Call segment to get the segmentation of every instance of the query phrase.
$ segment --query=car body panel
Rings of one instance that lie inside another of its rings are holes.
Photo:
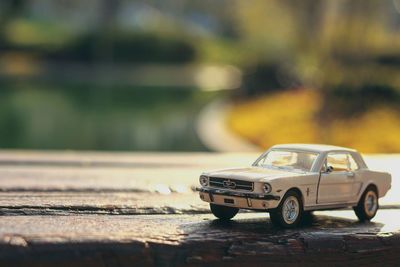
[[[238,168],[226,169],[214,171],[213,172],[203,173],[203,174],[211,177],[215,177],[235,179],[240,179],[246,181],[253,181],[251,182],[257,181],[257,182],[261,180],[266,181],[274,179],[281,177],[296,176],[300,176],[304,174],[304,173],[289,172],[284,170],[263,168],[259,167],[251,166],[252,167]]]
[[[352,174],[355,176],[351,176],[348,172],[342,171],[344,172],[321,173],[318,196],[317,204],[327,204],[339,202],[346,202],[350,201],[355,200],[357,193],[354,188],[355,186],[355,179],[358,179],[359,174]]]

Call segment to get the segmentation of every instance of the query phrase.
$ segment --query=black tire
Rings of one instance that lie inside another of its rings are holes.
[[[270,219],[273,224],[280,227],[287,228],[294,228],[298,226],[302,219],[304,211],[303,210],[303,205],[301,196],[295,191],[290,190],[286,193],[279,206],[274,210],[270,212]],[[291,201],[297,202],[296,206],[290,216],[284,213],[285,207],[287,201],[293,202]]]
[[[214,215],[215,216],[221,220],[227,221],[231,219],[237,214],[239,210],[238,208],[223,206],[210,203],[210,208],[212,212]]]
[[[379,208],[379,199],[377,190],[375,186],[369,186],[364,192],[359,201],[356,207],[352,207],[354,211],[360,222],[369,221],[373,218],[374,218]]]

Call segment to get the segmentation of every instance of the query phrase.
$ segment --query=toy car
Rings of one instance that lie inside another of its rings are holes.
[[[369,170],[362,157],[356,150],[336,146],[304,144],[285,144],[273,146],[259,157],[251,167],[243,168],[227,169],[203,173],[199,178],[201,186],[198,190],[202,200],[210,203],[210,209],[215,216],[222,220],[228,220],[234,217],[240,209],[261,210],[269,212],[272,223],[286,228],[291,228],[297,226],[306,213],[316,210],[325,210],[352,207],[360,221],[370,220],[375,216],[379,206],[378,199],[386,194],[391,187],[391,177],[389,173]]]

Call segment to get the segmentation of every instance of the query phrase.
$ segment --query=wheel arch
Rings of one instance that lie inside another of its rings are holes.
[[[357,202],[359,202],[361,198],[368,188],[373,187],[375,189],[379,199],[380,195],[379,197],[379,190],[378,186],[373,182],[371,181],[367,183],[366,183],[364,187],[362,187],[362,191],[361,189],[358,197]]]
[[[282,202],[282,201],[285,197],[288,192],[293,191],[299,194],[300,197],[302,202],[303,210],[304,208],[304,196],[301,190],[297,187],[292,187],[288,189],[285,193],[281,200],[281,204]]]

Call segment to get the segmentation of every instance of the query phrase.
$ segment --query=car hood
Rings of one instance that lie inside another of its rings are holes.
[[[258,167],[249,167],[245,168],[238,168],[218,170],[205,173],[204,174],[211,177],[215,177],[235,179],[251,181],[267,181],[278,178],[291,177],[304,175],[307,173],[301,172],[297,172],[282,170],[274,169],[270,169]]]

